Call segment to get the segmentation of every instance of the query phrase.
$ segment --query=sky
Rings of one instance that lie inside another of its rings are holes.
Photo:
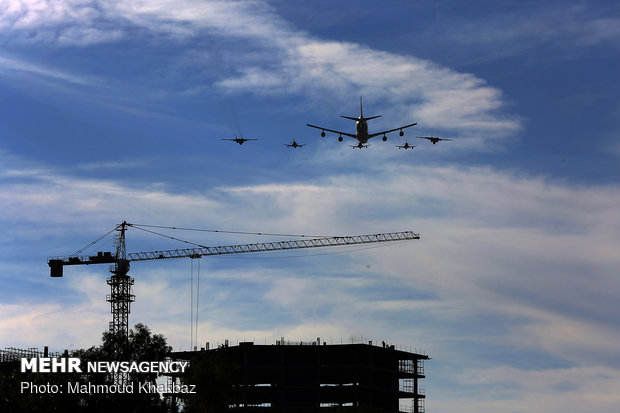
[[[64,278],[50,278],[47,257],[72,254],[123,222],[228,231],[335,236],[413,230],[421,239],[369,248],[356,247],[132,263],[130,274],[136,280],[129,324],[145,323],[178,350],[190,348],[191,295],[199,286],[197,342],[252,341],[271,344],[277,339],[341,342],[380,340],[429,355],[424,381],[427,412],[618,412],[620,408],[620,307],[617,298],[620,293],[620,166],[620,5],[611,1],[326,1],[303,2],[276,0],[218,1],[0,0],[0,311],[0,347],[86,348],[98,343],[110,320],[106,266],[66,266]],[[370,133],[417,122],[401,139],[396,132],[361,151],[309,127],[306,123],[352,132],[355,124],[339,115],[358,116],[360,95],[364,100],[364,116],[383,115],[369,122]],[[165,230],[161,233],[204,245],[222,245],[272,241],[283,237]],[[130,228],[127,233],[127,252],[186,247],[181,243]],[[113,250],[111,236],[86,252]],[[415,137],[431,135],[454,140],[435,145]],[[237,136],[260,139],[240,145],[222,139]],[[395,148],[406,141],[417,146],[412,151]],[[284,146],[294,139],[305,146],[297,150]]]

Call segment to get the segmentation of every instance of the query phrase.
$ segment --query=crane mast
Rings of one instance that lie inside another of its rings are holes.
[[[115,252],[99,252],[94,256],[74,256],[48,257],[48,263],[51,277],[63,277],[63,267],[72,265],[111,264],[110,269],[112,276],[107,279],[107,283],[110,287],[110,293],[106,299],[111,305],[112,321],[109,326],[110,332],[128,335],[128,320],[131,303],[135,301],[135,297],[130,290],[135,280],[128,275],[131,261],[139,261],[178,258],[199,258],[203,256],[299,249],[315,248],[411,240],[420,238],[419,234],[409,231],[350,236],[330,237],[257,243],[210,247],[202,246],[195,248],[126,253],[125,232],[132,224],[124,222],[117,226],[114,240]]]
[[[106,301],[110,302],[112,317],[109,327],[111,333],[126,337],[128,333],[128,321],[130,310],[131,302],[135,301],[135,296],[130,289],[134,283],[134,279],[128,275],[130,266],[126,253],[125,234],[128,224],[124,222],[116,228],[117,234],[115,234],[114,243],[116,251],[114,264],[110,267],[110,271],[113,275],[107,279],[107,283],[110,287],[111,293],[106,297]]]

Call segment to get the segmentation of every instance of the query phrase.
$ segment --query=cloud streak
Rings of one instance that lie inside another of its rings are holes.
[[[30,63],[25,61],[4,56],[0,56],[0,70],[9,71],[16,73],[23,73],[40,76],[49,79],[58,80],[72,84],[81,85],[87,85],[92,83],[92,79],[87,78],[60,70],[57,70],[46,68],[40,65]]]
[[[413,229],[423,234],[420,241],[332,256],[280,259],[265,257],[204,260],[200,341],[257,339],[269,342],[278,337],[307,340],[319,336],[329,341],[361,334],[375,340],[383,338],[424,348],[436,359],[433,388],[441,388],[441,378],[455,381],[459,389],[486,387],[490,380],[517,389],[508,393],[497,390],[499,400],[541,402],[558,412],[567,405],[553,402],[547,391],[557,396],[570,388],[593,399],[575,398],[575,402],[612,411],[618,399],[602,399],[599,391],[584,382],[559,380],[568,371],[582,371],[605,388],[619,384],[616,344],[620,339],[617,275],[620,215],[614,206],[620,202],[620,193],[615,186],[572,187],[529,176],[516,175],[488,168],[424,167],[399,166],[366,176],[362,186],[355,174],[342,174],[314,181],[248,186],[225,186],[206,191],[172,193],[162,188],[132,188],[113,181],[78,179],[32,166],[27,171],[15,166],[0,171],[5,244],[43,251],[75,248],[76,235],[85,240],[104,231],[93,228],[92,222],[116,223],[123,213],[147,223],[212,227],[211,217],[217,216],[219,225],[234,229],[347,234]],[[81,324],[94,342],[109,318],[103,274],[72,273],[62,279],[79,299],[63,306],[48,296],[36,308],[18,302],[2,305],[1,334],[62,347],[69,345],[56,332]],[[131,319],[145,321],[168,336],[176,347],[187,347],[188,265],[178,261],[161,269],[145,264],[132,269],[138,297]],[[472,399],[457,394],[452,397],[433,397],[440,412]],[[488,368],[470,371],[480,353],[486,353]],[[539,390],[532,389],[529,380],[544,380],[545,375],[555,377]],[[498,400],[471,401],[474,406],[502,406]],[[132,233],[132,249],[140,250],[145,239]],[[23,277],[31,281],[47,275],[39,271]],[[89,340],[70,338],[76,347]],[[28,330],[30,335],[15,335],[17,329]],[[496,358],[492,355],[507,352],[513,356]],[[545,361],[536,361],[535,354],[545,354]],[[75,316],[58,318],[68,311]]]
[[[260,1],[209,2],[183,1],[136,2],[129,4],[114,2],[55,2],[46,14],[47,1],[38,0],[13,3],[4,12],[4,32],[10,30],[17,34],[31,31],[55,33],[47,39],[62,46],[73,45],[78,46],[117,41],[128,36],[131,31],[144,31],[161,36],[171,36],[186,42],[190,49],[192,40],[205,34],[219,42],[233,42],[234,47],[226,47],[225,72],[220,73],[214,84],[223,91],[277,96],[294,94],[313,99],[317,106],[327,98],[345,103],[341,97],[365,95],[390,107],[401,108],[387,120],[400,122],[403,118],[421,120],[426,127],[455,134],[478,135],[488,139],[511,135],[520,129],[520,121],[506,113],[501,92],[474,75],[456,72],[423,59],[380,51],[355,43],[322,40],[296,30],[276,14],[270,6]],[[192,64],[199,67],[205,64],[199,56]]]
[[[417,255],[415,282],[423,282],[459,307],[471,305],[472,296],[463,297],[464,292],[478,296],[481,310],[507,312],[538,319],[546,325],[566,325],[566,331],[574,331],[576,326],[598,320],[602,328],[617,327],[614,317],[604,318],[599,310],[600,305],[613,312],[618,310],[610,293],[618,289],[613,273],[620,263],[614,247],[620,244],[618,211],[608,206],[617,204],[620,194],[615,187],[571,188],[530,177],[517,177],[487,168],[440,168],[399,166],[397,170],[378,175],[359,186],[354,175],[339,175],[322,182],[223,187],[206,192],[173,194],[162,188],[135,189],[110,181],[82,180],[60,176],[51,171],[4,171],[0,199],[4,207],[2,220],[7,224],[39,225],[47,222],[56,225],[90,228],[90,221],[115,223],[119,216],[140,217],[142,222],[200,226],[211,227],[209,216],[215,216],[230,229],[255,228],[260,221],[262,231],[337,234],[370,233],[385,230],[413,229],[422,233],[422,242],[409,246]],[[409,282],[407,261],[399,257],[404,246],[391,249],[365,252],[364,256],[404,283]],[[549,336],[548,348],[553,348],[557,340]],[[447,256],[438,262],[435,253]],[[302,291],[291,285],[291,293]]]

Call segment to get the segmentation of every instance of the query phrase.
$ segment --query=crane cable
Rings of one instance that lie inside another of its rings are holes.
[[[333,236],[321,235],[289,234],[257,232],[233,231],[221,230],[188,228],[182,227],[166,226],[139,224],[135,224],[127,223],[128,226],[156,235],[202,248],[208,248],[203,245],[184,240],[171,236],[162,234],[145,228],[156,228],[178,230],[204,232],[247,235],[272,236],[307,238],[333,238]],[[77,256],[100,241],[107,236],[118,229],[120,225],[117,226],[100,237],[85,246],[74,253],[73,255]]]
[[[194,330],[195,338],[194,342],[196,346],[197,344],[198,332],[198,320],[199,308],[200,286],[200,257],[196,259],[198,259],[197,272],[197,284],[196,301],[195,322],[195,328]]]
[[[289,234],[275,233],[256,232],[234,231],[223,230],[205,229],[200,229],[179,227],[165,226],[152,225],[140,224],[127,224],[138,229],[149,228],[154,228],[167,229],[178,230],[191,231],[206,232],[217,233],[236,234],[249,235],[270,236],[294,237],[305,238],[330,238],[334,236],[320,235]]]
[[[239,232],[212,230],[185,229],[185,230],[200,231],[213,232],[234,233],[238,234],[261,235],[279,236],[296,237],[301,237],[324,238],[334,238],[336,237],[320,236],[297,235],[285,234],[261,233]],[[202,248],[210,248],[201,244],[200,244],[185,240],[175,237],[150,230],[136,226],[136,224],[127,224],[136,229],[143,231],[166,238],[184,243]],[[149,226],[150,227],[154,227],[172,229],[181,229],[179,228],[171,227],[167,227]]]
[[[190,351],[192,351],[197,344],[198,332],[198,321],[199,307],[200,285],[200,257],[197,257],[198,261],[196,269],[197,288],[196,292],[196,296],[195,317],[194,314],[194,262],[195,258],[191,258],[190,273]]]
[[[119,228],[120,225],[114,228],[105,234],[93,241],[77,251],[72,255],[77,256],[107,236]]]
[[[193,283],[194,285],[193,278],[193,260],[194,262],[193,258],[191,261],[190,272],[190,351],[194,350],[193,349],[193,336],[194,338],[193,329],[194,324],[193,309],[193,296],[194,298],[193,289]]]
[[[163,237],[173,240],[196,246],[202,248],[209,248],[205,246],[197,243],[196,243],[184,240],[171,236],[163,234],[150,230],[143,228],[137,227],[132,224],[128,225],[139,230]]]

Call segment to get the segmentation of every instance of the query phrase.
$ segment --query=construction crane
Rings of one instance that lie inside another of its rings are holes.
[[[203,256],[299,249],[342,246],[348,245],[413,240],[421,237],[410,231],[351,236],[331,237],[258,243],[211,247],[201,246],[193,248],[126,253],[125,240],[125,233],[128,227],[135,226],[124,221],[115,228],[116,233],[114,239],[115,252],[99,252],[93,256],[81,256],[77,255],[57,257],[48,257],[48,263],[51,277],[63,277],[63,266],[78,265],[103,264],[111,264],[110,271],[113,275],[107,279],[107,283],[110,287],[110,293],[106,299],[111,305],[112,321],[109,326],[110,333],[128,335],[128,320],[131,302],[135,302],[135,296],[131,291],[131,287],[134,283],[134,279],[128,276],[131,261],[139,261],[178,258],[199,258]]]

